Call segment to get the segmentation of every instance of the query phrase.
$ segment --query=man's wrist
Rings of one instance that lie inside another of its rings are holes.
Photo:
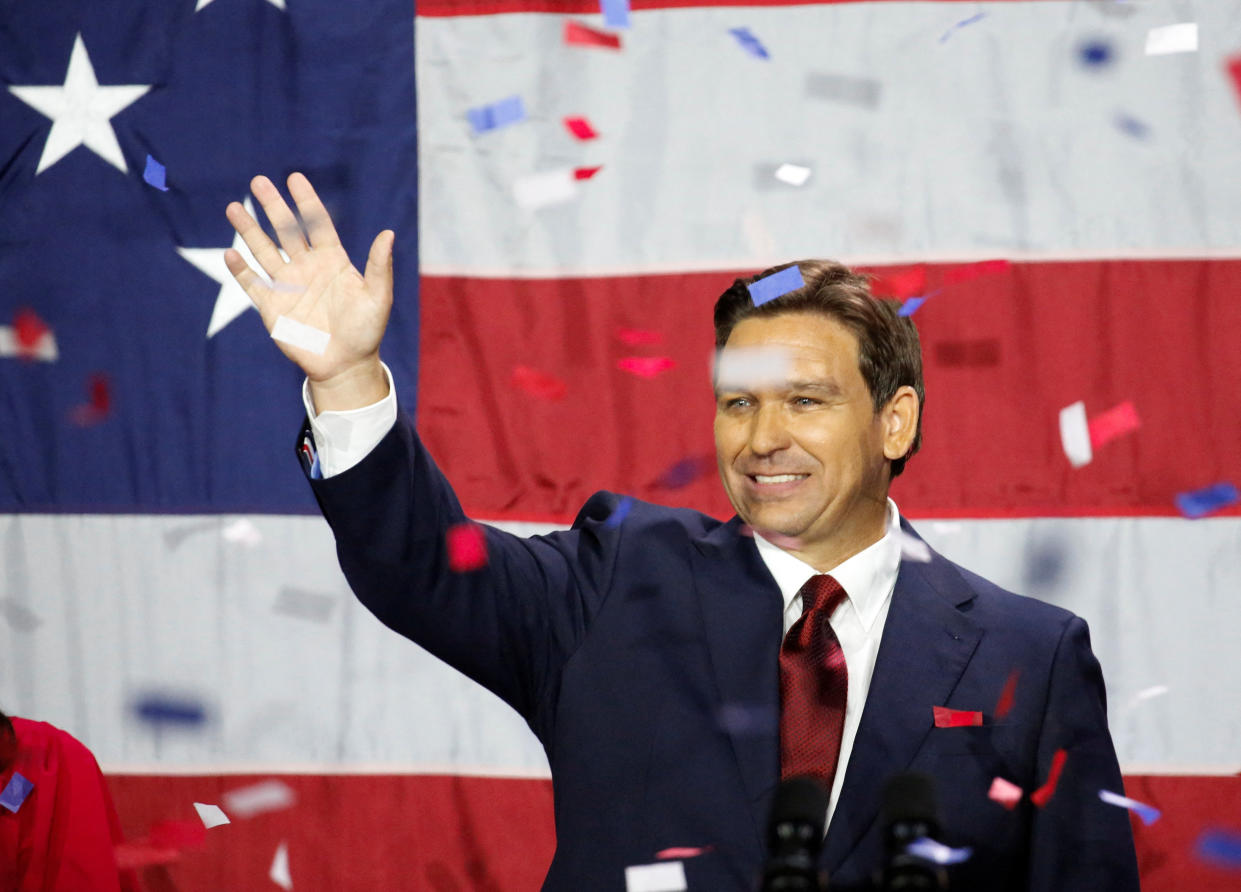
[[[388,379],[377,354],[368,360],[321,381],[309,380],[310,395],[316,414],[328,411],[348,411],[373,405],[384,399],[389,393]]]

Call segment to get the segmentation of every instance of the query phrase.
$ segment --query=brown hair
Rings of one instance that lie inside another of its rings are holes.
[[[15,731],[8,717],[4,712],[0,710],[0,773],[5,772],[15,759],[17,746]]]
[[[855,272],[835,261],[815,259],[786,263],[746,278],[738,278],[717,300],[714,310],[715,343],[718,349],[725,345],[734,327],[745,318],[773,316],[795,312],[818,312],[838,321],[857,337],[859,346],[859,370],[869,390],[876,413],[883,408],[901,386],[913,386],[918,398],[920,411],[914,440],[905,456],[892,461],[890,474],[893,479],[903,471],[906,461],[920,449],[922,437],[922,410],[925,400],[920,340],[912,319],[897,315],[901,305],[898,300],[877,298],[871,294],[869,277]],[[755,306],[748,290],[749,284],[795,265],[800,269],[805,286]]]

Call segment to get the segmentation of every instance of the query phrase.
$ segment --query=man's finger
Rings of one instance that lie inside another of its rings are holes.
[[[273,279],[285,265],[285,261],[275,245],[240,202],[231,202],[226,209],[226,216],[230,223],[242,238],[256,260]]]
[[[271,291],[264,280],[247,264],[238,251],[230,248],[225,250],[224,257],[226,267],[253,302],[266,322],[267,316],[267,300]]]
[[[328,212],[308,179],[299,172],[295,172],[288,177],[289,190],[296,203],[299,212],[304,223],[311,243],[315,247],[335,247],[341,245],[340,239]]]
[[[291,258],[305,252],[307,247],[299,222],[279,192],[269,179],[263,176],[256,176],[251,182],[251,191],[258,200],[275,231],[281,247]]]
[[[391,295],[393,287],[393,275],[392,252],[394,240],[393,230],[385,230],[376,236],[369,252],[364,275],[364,280],[368,291],[374,294],[382,294]]]

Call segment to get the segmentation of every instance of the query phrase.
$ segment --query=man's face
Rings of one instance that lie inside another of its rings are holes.
[[[718,381],[714,430],[718,462],[723,484],[738,515],[755,529],[797,539],[792,550],[813,557],[843,560],[882,534],[888,478],[886,457],[901,445],[892,438],[893,420],[888,412],[877,412],[859,368],[857,337],[836,320],[815,312],[801,312],[745,319],[734,328],[724,348],[725,357],[734,348],[760,348],[787,352],[787,375],[777,380],[737,381]]]

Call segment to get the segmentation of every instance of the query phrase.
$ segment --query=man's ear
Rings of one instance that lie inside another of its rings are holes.
[[[915,439],[920,411],[919,400],[913,387],[907,385],[899,388],[880,411],[880,417],[882,428],[884,457],[890,460],[897,460],[907,455]]]

